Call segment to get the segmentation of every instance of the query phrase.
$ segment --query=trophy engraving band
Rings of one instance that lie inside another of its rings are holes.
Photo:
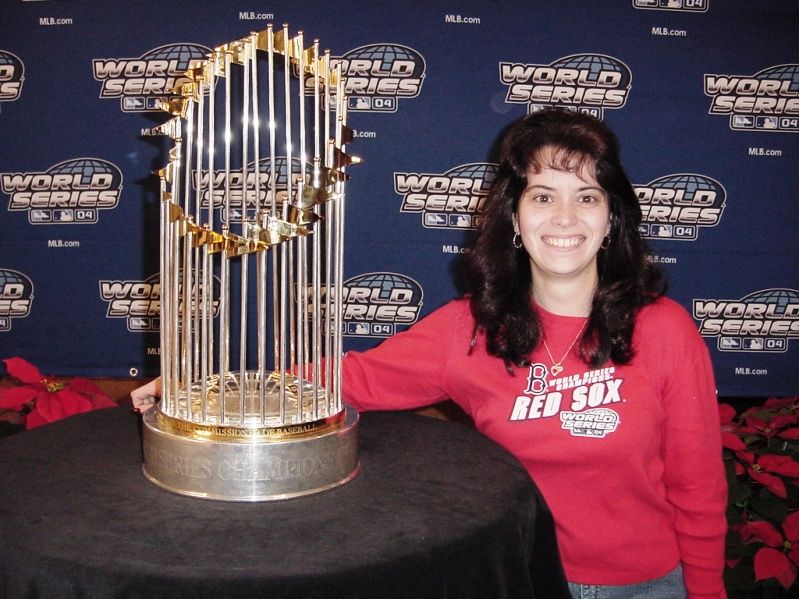
[[[196,439],[201,439],[213,441],[238,442],[253,443],[296,438],[323,433],[338,426],[343,417],[342,413],[323,420],[295,425],[268,427],[256,427],[218,426],[196,423],[168,416],[161,412],[156,412],[157,425],[160,430],[176,435]]]

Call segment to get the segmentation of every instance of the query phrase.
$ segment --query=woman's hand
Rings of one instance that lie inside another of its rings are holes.
[[[159,377],[142,386],[135,389],[130,393],[131,397],[133,408],[142,413],[146,412],[153,407],[161,395],[161,379]]]

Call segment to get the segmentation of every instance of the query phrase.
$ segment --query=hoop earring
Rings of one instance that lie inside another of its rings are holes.
[[[521,241],[521,237],[519,233],[515,233],[512,239],[512,243],[513,247],[517,249],[522,249],[523,245]]]

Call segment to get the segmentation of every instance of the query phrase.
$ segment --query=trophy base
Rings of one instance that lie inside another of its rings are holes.
[[[344,484],[356,476],[360,468],[357,447],[358,413],[348,406],[339,425],[329,428],[318,434],[308,434],[255,443],[224,441],[184,436],[165,429],[157,416],[157,409],[150,410],[143,417],[143,473],[147,479],[166,490],[179,494],[216,500],[237,501],[263,501],[284,499],[316,493]]]

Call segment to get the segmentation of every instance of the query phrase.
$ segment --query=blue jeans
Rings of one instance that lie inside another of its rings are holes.
[[[645,582],[627,585],[596,585],[575,583],[569,582],[569,588],[573,599],[685,599],[687,595],[683,581],[682,568],[679,566],[662,577]]]

